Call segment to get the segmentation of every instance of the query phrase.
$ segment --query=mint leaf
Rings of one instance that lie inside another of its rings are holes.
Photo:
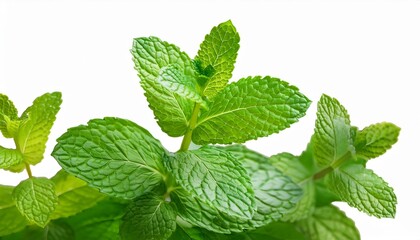
[[[185,98],[194,102],[199,103],[204,106],[206,106],[206,102],[205,102],[196,88],[196,80],[192,77],[185,75],[173,65],[169,65],[162,68],[156,80],[157,82],[170,91],[175,93]]]
[[[303,164],[301,159],[289,153],[279,153],[281,154],[274,155],[269,158],[271,164],[288,176],[295,182],[299,184],[303,191],[302,197],[297,203],[295,207],[291,209],[288,213],[283,216],[281,220],[288,222],[293,222],[309,217],[315,209],[315,185],[312,179],[312,173]]]
[[[5,170],[13,172],[18,173],[22,172],[25,168],[26,167],[24,162],[22,162],[16,165],[11,166],[7,168],[4,168]]]
[[[342,200],[347,202],[350,206],[355,207],[361,211],[379,218],[386,217],[395,217],[397,200],[392,188],[381,178],[372,171],[359,164],[347,164],[329,174],[325,180],[327,185],[330,190],[339,196]]]
[[[141,80],[141,85],[145,91],[145,95],[155,115],[162,130],[170,136],[175,137],[184,135],[187,129],[189,120],[191,116],[194,104],[193,102],[183,98],[176,93],[167,89],[156,81],[162,68],[171,64],[178,69],[186,76],[195,76],[194,68],[191,60],[186,53],[180,51],[178,47],[163,41],[155,37],[149,37],[147,38],[138,38],[134,39],[131,52],[133,56],[133,60],[135,64],[135,68],[138,72]]]
[[[351,152],[355,150],[352,144],[351,129],[349,116],[345,108],[335,99],[324,94],[318,103],[318,107],[315,131],[314,140],[314,156],[319,166],[327,166],[332,164],[350,151]]]
[[[57,140],[58,142],[52,154],[59,163],[65,170],[83,180],[88,182],[91,186],[98,188],[101,192],[117,197],[131,199],[151,190],[162,181],[162,176],[163,168],[161,159],[165,153],[165,149],[161,145],[147,130],[128,120],[116,118],[103,118],[89,121],[88,125],[75,127],[70,129]]]
[[[0,94],[0,130],[2,133],[4,137],[9,138],[13,136],[9,133],[8,126],[8,122],[19,119],[18,118],[18,112],[16,108],[13,103],[6,95]]]
[[[117,240],[121,239],[119,233],[119,228],[121,223],[121,219],[126,209],[126,205],[124,204],[109,200],[104,200],[99,203],[93,207],[86,210],[78,214],[68,218],[66,221],[72,228],[75,231],[76,239],[85,240],[91,239],[110,240]]]
[[[14,190],[13,193],[13,199],[15,200],[17,209],[31,222],[41,227],[45,227],[48,223],[51,215],[55,209],[58,201],[56,194],[54,190],[54,183],[50,180],[46,178],[35,178],[33,177],[21,182]]]
[[[123,221],[120,228],[122,239],[133,240],[141,239],[160,240],[164,240],[169,238],[176,228],[176,212],[169,203],[162,198],[160,198],[154,195],[144,195],[134,201],[128,208],[127,212],[123,218]]]
[[[400,130],[399,127],[391,123],[384,122],[371,125],[358,132],[356,136],[355,144],[357,156],[367,159],[375,158],[385,153],[389,149],[397,142]]]
[[[298,223],[300,228],[304,232],[308,239],[315,240],[323,240],[327,239],[336,240],[356,240],[360,239],[360,235],[353,221],[345,215],[345,213],[341,211],[336,207],[332,205],[328,205],[323,207],[317,208],[311,217]]]
[[[195,60],[199,62],[204,70],[210,65],[214,71],[212,75],[207,81],[203,90],[203,95],[211,98],[215,96],[220,90],[224,88],[231,77],[239,48],[240,37],[231,21],[229,20],[213,28],[209,34],[205,38],[201,45]]]
[[[215,96],[213,100],[209,105],[209,110],[200,115],[192,137],[194,143],[202,145],[210,143],[217,143],[226,144],[234,142],[239,143],[276,133],[286,128],[303,116],[311,102],[293,86],[276,78],[266,77],[249,77],[230,84]]]
[[[182,226],[178,225],[177,225],[175,230],[168,240],[204,240],[204,239],[201,235],[200,229],[196,228],[183,228]]]
[[[4,147],[0,146],[0,168],[5,169],[6,169],[19,164],[23,162],[23,156],[18,150],[14,149],[2,148]]]
[[[30,164],[34,165],[40,162],[43,158],[49,134],[61,105],[61,93],[57,92],[52,93],[47,93],[35,99],[32,106],[27,109],[22,115],[22,121],[19,127],[19,129],[15,138],[16,145],[24,157],[24,161]]]
[[[226,239],[239,240],[263,240],[261,239],[268,240],[306,240],[305,236],[300,232],[299,232],[297,228],[294,224],[281,222],[274,222],[272,223],[252,231],[236,234]]]
[[[243,218],[239,218],[232,215],[227,214],[219,210],[212,205],[204,201],[197,197],[193,196],[184,190],[182,189],[178,189],[171,194],[171,201],[175,204],[178,211],[178,215],[185,221],[194,226],[196,226],[215,232],[220,233],[224,233],[228,234],[232,232],[240,232],[246,229],[253,228],[249,220]]]
[[[12,197],[13,187],[9,186],[0,185],[0,236],[4,236],[22,230],[28,223],[26,219],[20,213],[16,207],[14,201]]]
[[[234,156],[227,152],[213,147],[202,147],[201,149],[175,153],[174,157],[165,162],[170,172],[172,172],[175,178],[180,185],[193,195],[211,204],[222,212],[241,218],[250,219],[253,215],[255,207],[255,200],[250,179],[246,171],[236,159]]]
[[[50,222],[45,228],[41,228],[37,226],[33,225],[28,226],[22,231],[5,237],[0,239],[3,240],[26,240],[30,239],[39,240],[75,240],[75,234],[73,230],[69,225],[64,222],[60,221],[61,222]]]
[[[93,206],[99,201],[106,197],[97,190],[87,186],[87,183],[67,173],[63,170],[61,170],[51,179],[55,185],[55,190],[58,197],[58,204],[54,212],[51,217],[51,219],[63,218],[68,217],[80,212]]]
[[[297,185],[288,177],[271,165],[267,157],[249,149],[241,145],[236,145],[223,148],[227,151],[233,154],[242,164],[247,171],[251,178],[251,182],[254,189],[257,209],[254,214],[252,220],[254,227],[259,227],[271,222],[280,220],[286,213],[293,209],[302,196],[302,189]]]

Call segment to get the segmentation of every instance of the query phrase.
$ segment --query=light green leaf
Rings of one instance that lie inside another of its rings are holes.
[[[75,240],[86,240],[90,239],[111,240],[120,240],[119,229],[121,223],[121,219],[126,210],[126,205],[109,200],[104,200],[97,204],[97,205],[67,219],[67,223],[71,226],[74,231],[76,236]]]
[[[21,121],[19,120],[12,120],[7,116],[3,114],[0,113],[0,129],[2,132],[4,137],[9,138],[14,138],[16,135],[18,131],[19,126]]]
[[[222,212],[210,204],[205,202],[199,198],[193,196],[182,189],[178,189],[171,193],[171,201],[175,204],[178,211],[178,215],[185,221],[194,226],[196,226],[215,232],[228,234],[232,232],[241,232],[245,229],[253,229],[252,223],[248,220],[241,218],[236,217]]]
[[[208,105],[203,99],[200,94],[196,89],[196,85],[197,85],[196,81],[193,77],[185,75],[173,65],[169,65],[162,68],[156,80],[157,82],[170,91],[175,93],[185,98],[194,102],[199,103],[204,106]]]
[[[220,149],[212,147],[202,147],[201,149],[175,153],[174,157],[164,162],[179,184],[194,196],[199,198],[206,202],[210,203],[219,210],[233,216],[247,219],[251,219],[254,213],[255,205],[254,193],[250,179],[246,171],[236,159],[236,158],[229,153]]]
[[[0,185],[0,236],[4,236],[13,233],[17,232],[23,229],[28,223],[25,217],[22,216],[16,207],[14,201],[12,197],[13,187],[9,186]]]
[[[332,205],[327,205],[329,206],[320,207],[316,209],[313,215],[309,218],[299,222],[300,229],[304,232],[308,239],[315,240],[360,240],[360,235],[353,221],[345,215],[345,213],[341,211],[336,207]]]
[[[385,217],[390,218],[395,216],[397,200],[392,188],[381,178],[372,171],[359,164],[346,164],[326,176],[326,184],[330,190],[339,196],[342,200],[347,202],[350,206],[355,207],[361,211],[379,218]]]
[[[273,221],[278,221],[288,212],[295,207],[297,202],[300,200],[303,194],[302,189],[287,176],[275,168],[269,162],[267,157],[249,149],[241,145],[235,145],[222,148],[234,155],[242,164],[247,171],[251,178],[251,182],[254,189],[257,209],[253,215],[252,222],[254,227],[259,227],[267,224]]]
[[[391,123],[384,122],[371,125],[358,132],[356,136],[355,146],[357,155],[366,159],[370,159],[375,158],[383,154],[394,145],[398,140],[399,133],[401,128]]]
[[[176,228],[176,212],[168,201],[167,203],[164,199],[150,194],[142,196],[134,201],[128,208],[127,212],[122,220],[120,231],[122,239],[133,240],[141,239],[156,240],[164,240],[169,238]]]
[[[164,87],[156,81],[162,68],[166,66],[171,65],[179,69],[182,74],[186,76],[195,76],[194,68],[191,60],[186,53],[180,51],[178,47],[163,41],[155,37],[150,37],[146,38],[138,38],[134,39],[131,52],[133,56],[133,60],[135,64],[135,68],[138,72],[141,80],[141,85],[145,91],[146,96],[151,108],[155,115],[162,130],[170,136],[175,137],[184,135],[187,129],[192,113],[194,102],[188,100],[174,92]]]
[[[5,168],[5,170],[10,171],[15,173],[19,173],[23,171],[24,169],[25,171],[26,166],[24,162],[22,162],[16,165],[10,166],[12,167]]]
[[[294,224],[281,222],[274,222],[270,224],[252,231],[236,234],[227,239],[238,240],[306,240],[305,236],[300,232],[299,232],[297,228]]]
[[[55,190],[58,197],[58,204],[54,212],[51,217],[51,219],[63,218],[71,216],[75,214],[91,207],[95,205],[99,201],[106,197],[97,190],[87,186],[87,183],[69,174],[63,170],[61,170],[51,179],[55,184]]]
[[[92,119],[87,126],[79,126],[70,129],[57,140],[58,142],[52,154],[62,167],[68,172],[85,181],[90,185],[97,188],[102,192],[117,197],[131,199],[151,190],[162,181],[162,175],[163,169],[162,160],[165,150],[160,143],[147,130],[128,120],[116,118]]]
[[[8,138],[12,137],[8,129],[8,122],[19,119],[18,118],[18,112],[16,108],[13,103],[6,95],[0,94],[0,130],[2,133],[4,137]]]
[[[5,169],[6,169],[19,164],[23,162],[23,156],[18,150],[14,149],[2,148],[4,147],[0,146],[0,168]]]
[[[329,166],[349,152],[354,152],[354,148],[352,144],[351,129],[349,116],[345,108],[335,99],[324,94],[318,103],[318,107],[315,131],[313,147],[314,149],[314,156],[319,166]]]
[[[34,165],[40,162],[43,158],[49,134],[61,105],[61,93],[57,92],[52,93],[47,93],[35,99],[32,106],[27,109],[22,115],[22,121],[19,127],[18,132],[15,138],[16,145],[24,157],[24,161],[30,164]]]
[[[276,78],[266,77],[249,77],[230,84],[215,96],[213,100],[209,105],[209,110],[205,112],[199,117],[196,128],[193,133],[193,142],[201,145],[212,143],[228,144],[233,142],[242,143],[248,140],[254,139],[272,134],[289,127],[292,123],[297,122],[299,118],[303,116],[311,102],[293,86]]]
[[[14,190],[13,193],[13,198],[16,202],[16,206],[22,215],[24,215],[30,222],[35,224],[41,227],[45,227],[48,223],[51,215],[54,211],[58,201],[57,196],[54,189],[55,188],[54,183],[50,180],[46,178],[35,178],[33,177],[21,182]]]
[[[199,62],[202,68],[204,69],[210,66],[214,69],[214,73],[210,77],[204,87],[203,92],[204,96],[211,98],[215,96],[218,92],[224,88],[232,76],[239,46],[240,37],[231,21],[229,20],[213,28],[209,34],[205,38],[201,45],[195,60]]]
[[[293,222],[309,217],[315,209],[315,185],[312,179],[312,174],[302,163],[300,158],[293,155],[289,153],[279,153],[281,154],[274,155],[269,158],[271,164],[288,176],[295,182],[299,184],[303,191],[303,196],[297,203],[295,207],[291,209],[288,213],[283,216],[282,221]]]

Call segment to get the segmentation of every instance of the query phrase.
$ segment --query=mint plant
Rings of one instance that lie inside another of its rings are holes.
[[[229,83],[239,48],[239,35],[230,20],[213,28],[201,44],[197,55],[192,59],[177,47],[155,37],[135,38],[131,52],[145,95],[161,129],[171,137],[183,137],[178,151],[170,152],[148,131],[130,120],[113,117],[90,120],[87,124],[71,128],[58,139],[52,155],[67,173],[60,173],[83,182],[109,196],[75,214],[60,215],[60,219],[50,222],[49,239],[149,239],[153,240],[178,239],[311,239],[360,239],[360,235],[353,221],[331,203],[343,201],[365,213],[378,217],[394,217],[396,210],[396,195],[386,182],[366,167],[369,161],[385,153],[397,141],[400,129],[390,122],[374,124],[360,130],[351,124],[348,112],[336,99],[323,94],[319,101],[314,133],[305,150],[298,156],[288,153],[280,153],[269,157],[247,148],[243,143],[249,140],[271,135],[289,127],[303,117],[311,102],[299,89],[278,78],[267,76],[246,77]],[[15,233],[20,238],[32,233],[30,227],[24,232]],[[41,220],[41,228],[47,223]],[[22,209],[29,203],[22,203]]]
[[[0,237],[19,232],[21,232],[6,239],[43,239],[34,236],[48,236],[47,232],[52,229],[58,229],[58,224],[52,220],[68,217],[91,207],[105,196],[94,189],[88,187],[87,183],[70,175],[63,171],[58,172],[52,179],[32,176],[31,166],[42,162],[49,134],[61,105],[61,93],[54,92],[45,94],[35,99],[32,106],[28,107],[18,118],[18,112],[12,101],[6,95],[0,94],[0,129],[4,137],[12,139],[17,147],[11,149],[0,146],[0,168],[14,172],[26,171],[29,177],[16,186],[10,186],[0,185]]]

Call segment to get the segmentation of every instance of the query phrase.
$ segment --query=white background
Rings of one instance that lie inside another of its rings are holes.
[[[170,150],[177,150],[182,139],[172,139],[160,131],[146,102],[138,82],[129,51],[133,38],[153,35],[177,45],[193,57],[206,33],[214,26],[229,19],[235,24],[241,37],[241,45],[233,79],[251,75],[269,75],[279,77],[299,87],[313,102],[306,116],[299,122],[279,134],[249,142],[248,146],[267,155],[288,151],[298,155],[303,150],[313,131],[317,101],[323,92],[337,98],[349,111],[353,124],[362,128],[375,122],[390,121],[402,127],[399,142],[385,155],[368,163],[368,167],[374,170],[393,186],[398,197],[397,219],[377,219],[358,212],[344,204],[339,205],[355,220],[363,239],[372,240],[420,239],[418,220],[419,215],[419,164],[418,154],[420,130],[419,126],[420,34],[420,1],[355,1],[348,3],[333,1],[312,2],[240,1],[81,1],[0,1],[0,92],[9,96],[21,112],[38,96],[46,92],[62,91],[64,101],[51,134],[44,161],[32,169],[35,176],[51,176],[60,168],[50,155],[56,139],[70,127],[86,123],[89,119],[107,116],[115,116],[131,119],[146,128]],[[27,177],[25,173],[16,174],[0,171],[0,184],[16,184]],[[1,145],[11,147],[13,142],[1,139]]]

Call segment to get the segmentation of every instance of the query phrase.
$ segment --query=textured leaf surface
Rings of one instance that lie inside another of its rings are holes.
[[[305,236],[300,232],[298,230],[295,225],[289,223],[279,222],[275,222],[270,224],[252,231],[236,234],[231,237],[226,239],[239,240],[306,240]]]
[[[147,130],[128,120],[116,118],[106,118],[104,119],[97,119],[89,121],[88,125],[75,127],[70,129],[57,140],[58,142],[52,154],[65,170],[87,182],[101,191],[110,195],[123,198],[130,199],[140,195],[150,190],[162,181],[162,176],[160,171],[163,169],[162,162],[162,158],[165,151],[158,140],[155,139]]]
[[[280,220],[284,215],[286,213],[293,209],[302,196],[302,189],[287,176],[272,166],[269,162],[268,158],[241,145],[237,145],[235,146],[229,146],[224,149],[233,154],[242,164],[250,176],[255,193],[256,205],[257,209],[253,216],[252,220],[254,227],[259,227],[271,222]]]
[[[395,217],[397,200],[392,188],[381,178],[378,176],[371,170],[365,168],[361,165],[357,164],[347,164],[328,175],[325,181],[330,190],[339,196],[342,200],[347,202],[350,206],[355,207],[361,211],[379,218],[386,217]]]
[[[276,133],[286,128],[303,116],[311,102],[293,86],[288,85],[287,83],[278,79],[269,77],[249,77],[230,84],[215,96],[213,100],[209,105],[209,110],[203,113],[198,120],[197,126],[193,133],[193,142],[202,145],[210,143],[215,143],[226,144],[234,142],[239,143]]]
[[[145,91],[146,96],[150,107],[153,111],[158,121],[159,125],[164,132],[173,137],[182,136],[186,131],[192,112],[194,103],[180,96],[176,93],[164,87],[156,81],[161,69],[166,66],[172,65],[181,71],[185,76],[195,76],[194,69],[191,60],[186,53],[180,51],[178,47],[163,41],[155,37],[150,37],[146,38],[138,38],[134,39],[131,52],[133,56],[133,60],[135,64],[135,68],[138,72],[141,80],[141,85]]]
[[[157,82],[167,89],[187,99],[201,104],[206,106],[206,102],[205,102],[196,88],[196,80],[192,77],[185,75],[173,65],[170,65],[162,68],[159,75],[156,80]]]
[[[14,149],[2,148],[4,147],[0,146],[0,168],[6,169],[19,164],[23,162],[23,156],[18,150]]]
[[[32,106],[27,109],[22,115],[22,119],[15,141],[18,148],[24,156],[24,161],[33,165],[39,163],[43,158],[49,134],[61,105],[61,93],[57,92],[52,93],[47,93],[35,99]]]
[[[199,198],[192,196],[184,190],[178,189],[171,194],[171,198],[177,208],[179,216],[185,221],[189,223],[194,226],[196,226],[215,232],[228,234],[232,232],[240,232],[246,229],[253,228],[252,223],[248,220],[242,218],[238,218],[232,215],[227,214],[219,210],[210,204],[205,202]]]
[[[282,221],[293,222],[309,217],[315,209],[315,185],[312,179],[312,174],[302,163],[299,158],[289,153],[281,153],[270,157],[269,161],[278,169],[288,176],[294,181],[300,185],[303,191],[303,195],[301,199],[297,202],[296,206],[283,216]]]
[[[63,170],[61,170],[51,179],[55,184],[55,190],[58,197],[58,204],[54,212],[51,217],[51,219],[63,218],[68,217],[80,212],[93,206],[99,201],[103,199],[105,195],[98,192],[98,190],[92,188],[86,185],[87,183],[69,174]]]
[[[164,240],[169,238],[176,228],[176,212],[168,202],[163,199],[153,195],[145,195],[135,200],[129,207],[126,214],[123,218],[123,221],[120,230],[122,239],[133,240],[141,239],[156,240]]]
[[[371,125],[365,128],[357,133],[356,138],[355,144],[357,155],[364,158],[369,159],[375,158],[383,154],[395,144],[398,140],[400,128],[395,125],[391,123],[384,122]]]
[[[308,239],[315,240],[360,240],[360,235],[353,221],[346,216],[344,212],[341,211],[336,207],[332,205],[328,205],[323,207],[317,208],[311,217],[298,223],[300,227],[303,232],[304,232]]]
[[[0,130],[5,137],[11,137],[7,128],[7,120],[14,120],[18,119],[18,112],[16,108],[13,103],[6,95],[0,94]]]
[[[119,227],[121,223],[121,219],[126,209],[126,205],[108,200],[104,200],[99,203],[95,206],[67,219],[68,224],[73,228],[76,236],[75,240],[86,240],[90,239],[111,240],[120,240]]]
[[[175,232],[173,232],[173,233],[168,240],[204,240],[204,239],[201,235],[200,229],[196,228],[185,228],[185,230],[182,226],[178,225],[177,226]]]
[[[214,69],[214,73],[208,80],[203,91],[204,96],[208,96],[210,98],[214,97],[219,91],[225,87],[228,81],[232,76],[239,46],[240,37],[231,21],[227,21],[213,28],[201,44],[196,58],[195,59],[199,61],[203,69],[210,65]]]
[[[45,227],[48,223],[51,215],[54,211],[58,201],[57,196],[54,189],[54,183],[50,180],[46,178],[30,178],[24,181],[23,181],[14,189],[13,193],[13,197],[16,203],[16,206],[21,213],[31,222],[41,227]]]
[[[314,140],[314,156],[319,166],[326,166],[331,164],[350,151],[354,151],[352,145],[352,139],[350,129],[351,128],[349,116],[345,108],[337,100],[326,95],[323,95],[318,103],[318,107],[315,131]]]
[[[0,185],[0,236],[4,236],[22,230],[28,223],[26,219],[20,213],[16,207],[14,201],[12,197],[13,187]]]
[[[250,180],[246,171],[236,159],[236,158],[226,151],[212,147],[202,147],[200,149],[177,153],[174,157],[165,162],[179,184],[194,196],[210,203],[219,210],[228,214],[242,218],[248,219],[252,218],[255,207],[255,203],[254,194]]]

